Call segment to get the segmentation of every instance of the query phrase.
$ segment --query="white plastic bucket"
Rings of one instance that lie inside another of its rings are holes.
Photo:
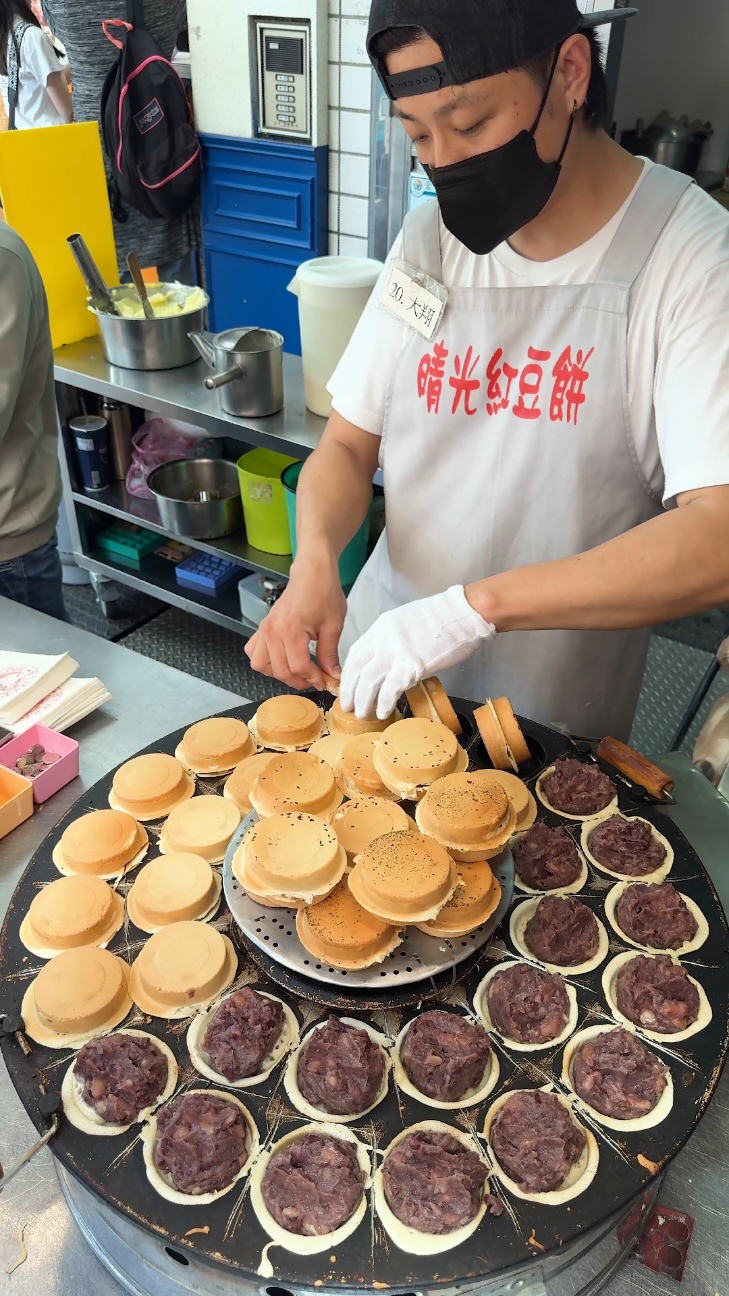
[[[288,289],[298,297],[306,405],[314,413],[324,416],[331,414],[331,397],[325,388],[343,354],[383,267],[381,262],[367,258],[347,257],[324,257],[306,261],[300,265]]]

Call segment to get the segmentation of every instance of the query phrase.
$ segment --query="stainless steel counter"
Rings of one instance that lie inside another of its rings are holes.
[[[68,651],[80,662],[80,674],[99,674],[113,694],[113,701],[73,729],[81,744],[81,778],[62,791],[28,822],[0,842],[0,910],[3,914],[20,874],[43,837],[82,790],[127,756],[171,729],[236,704],[242,699],[109,643],[0,599],[0,644],[21,650]],[[70,1293],[122,1296],[122,1290],[84,1243],[63,1201],[49,1150],[40,1153],[0,1197],[0,1291],[17,1296],[65,1296]],[[696,1218],[696,1227],[682,1286],[682,1296],[729,1296],[729,1264],[726,1241],[729,1231],[729,1074],[725,1076],[699,1130],[669,1170],[660,1196],[663,1202],[686,1210]],[[729,908],[729,806],[692,767],[685,756],[658,757],[659,762],[676,777],[678,805],[672,815],[706,861],[725,907]],[[4,1069],[0,1066],[0,1160],[9,1165],[37,1138]],[[674,1287],[671,1279],[656,1277],[631,1260],[604,1290],[607,1296],[666,1296]],[[28,1257],[9,1278],[6,1273],[20,1253],[19,1230],[24,1224]]]
[[[110,691],[113,699],[70,731],[81,745],[81,776],[36,810],[34,817],[0,841],[0,913],[3,917],[18,880],[39,843],[81,793],[117,764],[168,731],[238,704],[245,699],[0,597],[0,647],[53,654],[68,651],[79,663],[78,676],[99,676]],[[0,1291],[19,1296],[85,1296],[93,1292],[109,1296],[121,1296],[122,1291],[87,1247],[70,1216],[58,1184],[50,1151],[42,1151],[0,1196]],[[38,1138],[9,1080],[4,1064],[0,1062],[0,1161],[8,1167]],[[28,1258],[15,1273],[6,1275],[20,1252],[19,1231],[24,1224]]]

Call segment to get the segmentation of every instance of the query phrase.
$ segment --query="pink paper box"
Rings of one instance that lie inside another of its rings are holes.
[[[46,752],[57,755],[61,758],[32,780],[33,798],[36,804],[46,801],[79,774],[79,745],[76,741],[41,724],[34,724],[22,734],[0,747],[0,764],[16,772],[15,761],[36,744],[43,746]]]

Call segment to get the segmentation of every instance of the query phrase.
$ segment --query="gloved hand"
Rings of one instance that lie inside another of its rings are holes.
[[[468,603],[462,586],[454,586],[443,593],[410,603],[382,614],[370,629],[352,646],[343,668],[340,687],[340,704],[345,711],[354,710],[359,719],[371,714],[375,706],[378,719],[384,719],[392,712],[401,694],[423,679],[456,665],[468,658],[479,645],[496,637],[495,626],[485,621]]]

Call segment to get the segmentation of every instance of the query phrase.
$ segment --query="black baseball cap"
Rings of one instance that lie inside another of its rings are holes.
[[[571,35],[636,15],[637,8],[618,8],[582,14],[574,0],[373,0],[369,21],[367,44],[369,56],[390,99],[426,93],[449,85],[461,85],[508,71],[556,48]],[[421,27],[439,46],[443,54],[443,62],[390,77],[383,59],[378,58],[373,49],[376,37],[396,27]]]

